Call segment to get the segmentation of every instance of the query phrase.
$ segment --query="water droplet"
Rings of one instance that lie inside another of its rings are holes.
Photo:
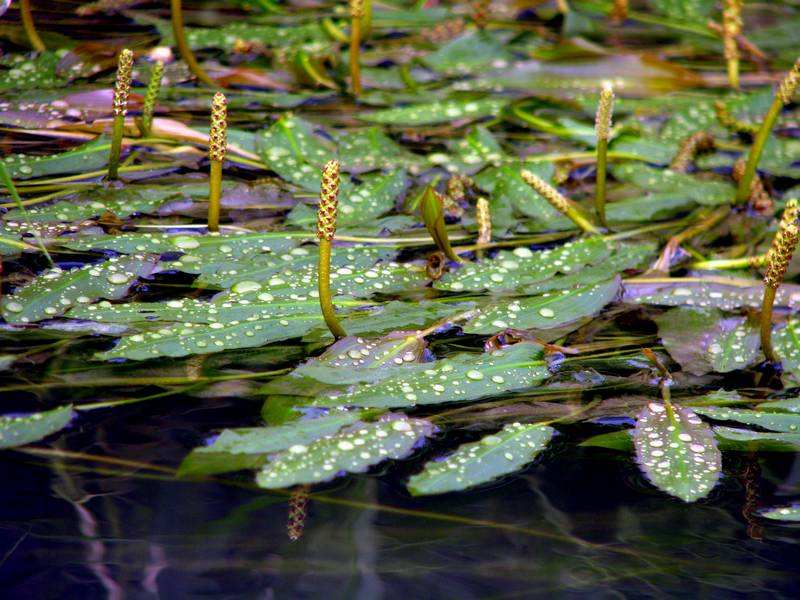
[[[230,289],[235,293],[241,294],[249,292],[253,292],[261,289],[261,284],[255,281],[247,280],[235,283]]]
[[[483,373],[477,370],[471,370],[466,373],[466,377],[473,380],[482,380],[484,377]]]
[[[551,318],[555,316],[555,312],[551,309],[546,307],[543,307],[538,311],[541,316],[547,318]]]

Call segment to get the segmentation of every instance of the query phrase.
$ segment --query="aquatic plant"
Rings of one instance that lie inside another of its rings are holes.
[[[228,149],[227,134],[227,100],[223,92],[217,92],[212,99],[211,110],[211,119],[208,149],[209,165],[209,186],[207,227],[210,232],[215,232],[219,230],[219,222],[222,185],[222,166]]]
[[[19,0],[19,7],[22,24],[31,47],[38,52],[44,52],[46,48],[36,29],[31,9],[31,0]]]
[[[566,216],[582,230],[587,233],[596,234],[600,233],[600,230],[584,216],[578,207],[555,188],[531,171],[523,169],[520,174],[525,183],[544,198],[551,206]]]
[[[338,320],[333,304],[330,286],[330,271],[332,244],[335,235],[340,183],[340,163],[336,160],[329,160],[323,168],[320,187],[319,204],[317,215],[317,235],[319,246],[317,269],[319,304],[326,324],[335,339],[341,339],[347,335]]]
[[[130,93],[132,79],[133,59],[133,52],[128,49],[124,49],[119,52],[115,87],[113,99],[113,126],[110,153],[108,161],[108,168],[107,179],[112,180],[118,180],[119,166],[125,122],[125,117],[127,113],[128,98]]]
[[[151,132],[153,116],[161,85],[164,72],[164,63],[161,61],[156,61],[153,65],[151,70],[150,79],[146,90],[144,104],[142,110],[142,114],[139,123],[140,134],[144,137],[149,136]]]
[[[170,11],[173,35],[180,54],[191,72],[198,79],[207,86],[214,88],[220,87],[220,84],[213,80],[206,72],[198,62],[187,41],[185,32],[182,5],[182,0],[170,0]]]
[[[360,62],[360,52],[362,29],[362,20],[364,16],[364,0],[349,0],[350,25],[349,46],[349,61],[351,85],[351,91],[354,96],[358,96],[362,93]]]
[[[741,34],[742,28],[742,19],[741,15],[742,7],[742,0],[725,0],[725,3],[722,15],[723,16],[722,29],[723,34],[724,54],[727,64],[727,71],[730,86],[734,89],[739,89],[739,51],[737,38]]]
[[[596,191],[595,198],[596,209],[599,221],[604,227],[608,227],[605,211],[606,197],[606,180],[608,143],[611,129],[613,109],[614,93],[611,84],[606,82],[603,85],[600,95],[595,123],[595,128],[597,139]]]

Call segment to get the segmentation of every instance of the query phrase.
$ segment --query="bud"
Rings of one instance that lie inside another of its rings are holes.
[[[547,201],[552,206],[561,213],[567,213],[570,209],[569,200],[553,187],[538,176],[527,170],[522,170],[520,174],[524,181]]]
[[[492,228],[489,201],[485,198],[482,197],[477,200],[476,220],[478,225],[478,236],[477,243],[482,245],[491,242]]]
[[[774,289],[778,288],[783,281],[787,269],[800,235],[797,222],[800,206],[797,200],[793,199],[788,201],[778,226],[778,230],[776,234],[771,247],[767,254],[766,262],[767,266],[764,277],[765,285]]]
[[[777,92],[777,96],[784,105],[788,105],[792,100],[794,94],[800,81],[800,58],[798,58],[792,68],[781,83]]]
[[[127,111],[127,103],[131,87],[133,60],[134,59],[132,51],[128,49],[123,49],[120,53],[118,59],[118,66],[115,89],[113,99],[113,114],[116,116],[125,116]]]
[[[353,18],[359,18],[363,17],[364,13],[364,4],[363,0],[349,0],[349,4],[350,16]]]
[[[766,215],[773,213],[773,201],[770,195],[767,191],[759,175],[756,173],[751,182],[750,199],[749,197],[751,207],[757,214]],[[733,164],[732,175],[733,179],[738,183],[744,175],[746,164],[745,160],[741,158]]]
[[[308,486],[302,485],[293,490],[289,500],[289,510],[287,526],[287,534],[291,541],[296,541],[302,537],[307,516],[307,508],[309,501],[309,495]]]
[[[596,118],[595,129],[598,140],[608,140],[612,123],[614,96],[613,88],[609,82],[604,82],[603,86],[601,90],[599,103]]]
[[[336,221],[340,180],[339,178],[340,164],[338,160],[332,160],[327,162],[323,169],[322,173],[320,197],[317,224],[317,237],[329,241],[333,240],[336,229]]]
[[[214,96],[212,101],[211,116],[211,123],[209,139],[209,156],[210,160],[220,162],[224,160],[227,149],[227,101],[225,95],[221,92],[217,92]]]

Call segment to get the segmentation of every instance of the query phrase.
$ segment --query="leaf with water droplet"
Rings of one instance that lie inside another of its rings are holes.
[[[519,470],[532,461],[543,450],[554,434],[554,429],[544,424],[531,424],[513,423],[504,426],[501,431],[485,436],[476,442],[460,445],[456,451],[440,460],[429,461],[422,472],[412,476],[407,486],[413,495],[429,495],[461,490],[485,483],[502,476]]]
[[[734,409],[725,407],[715,407],[696,407],[694,411],[703,416],[719,421],[733,421],[748,425],[755,425],[773,431],[791,433],[800,433],[800,414],[770,412],[755,410]]]
[[[69,151],[39,156],[29,156],[22,154],[12,154],[2,159],[14,180],[24,180],[41,177],[75,173],[85,173],[103,168],[107,164],[110,145],[109,137],[102,136],[98,138]]]
[[[773,328],[773,344],[775,352],[780,359],[783,369],[783,376],[794,381],[800,381],[800,319],[794,318],[789,318],[786,322],[785,326],[781,327]],[[780,291],[785,286],[781,286]]]
[[[788,506],[772,508],[763,510],[760,514],[762,517],[773,520],[791,522],[796,522],[800,521],[800,505],[795,504]]]
[[[475,126],[464,137],[451,142],[452,153],[447,164],[449,168],[463,174],[471,174],[481,170],[487,165],[496,165],[508,159],[501,146],[489,130],[482,126]],[[529,186],[526,186],[530,190]]]
[[[360,473],[387,459],[399,459],[407,457],[421,441],[433,434],[435,427],[428,420],[411,418],[397,414],[389,414],[375,422],[355,424],[335,434],[323,437],[307,445],[297,444],[274,456],[257,475],[256,482],[261,487],[271,489],[288,487],[299,484],[310,484],[331,480],[342,472]]]
[[[466,333],[491,334],[506,328],[523,329],[552,329],[598,313],[605,306],[617,297],[620,287],[619,279],[615,278],[609,281],[569,289],[550,292],[537,296],[509,299],[498,299],[479,309],[478,315],[463,326]]]
[[[670,310],[655,318],[662,342],[674,360],[680,364],[684,371],[697,375],[703,375],[710,372],[723,373],[745,368],[758,360],[760,353],[760,340],[756,325],[744,317],[726,317],[720,310],[712,309],[680,308]]]
[[[654,401],[648,403],[638,416],[633,433],[633,439],[639,465],[650,482],[660,489],[687,502],[691,502],[707,496],[716,484],[721,472],[721,456],[711,429],[689,408],[666,405],[661,402]]]
[[[800,413],[800,398],[794,397],[796,398],[789,398],[761,403],[758,407],[759,410],[767,411],[784,412],[796,414]]]
[[[729,277],[704,277],[672,278],[668,280],[661,278],[640,277],[624,281],[623,301],[642,304],[666,306],[686,306],[702,308],[715,308],[730,311],[748,307],[760,308],[763,296],[763,282],[759,280],[744,279]],[[785,283],[779,289],[776,295],[775,307],[795,309],[800,308],[800,286]]]
[[[148,277],[156,267],[157,257],[150,255],[132,255],[112,258],[104,262],[69,270],[64,270],[57,267],[45,271],[28,284],[15,290],[13,294],[4,297],[0,302],[0,312],[8,323],[27,323],[62,315],[72,306],[91,303],[99,298],[116,299],[124,297],[132,285],[136,283],[139,277]]]
[[[354,133],[348,131],[338,137],[338,151],[343,170],[354,174],[380,169],[393,171],[405,168],[416,168],[422,163],[422,159],[398,144],[378,127],[370,127]]]
[[[744,429],[730,427],[716,426],[714,430],[715,435],[721,438],[732,441],[746,443],[750,444],[750,448],[758,448],[757,442],[772,442],[790,446],[796,449],[800,448],[800,433],[770,432],[760,432]]]
[[[64,428],[70,422],[74,413],[71,405],[66,405],[51,410],[23,415],[15,416],[10,415],[0,416],[0,448],[9,448],[23,445],[40,440]]]
[[[491,116],[497,116],[505,107],[508,103],[507,99],[489,97],[481,99],[452,99],[379,110],[358,115],[361,120],[380,124],[400,126],[419,126],[443,123],[448,123],[458,120],[475,120]]]
[[[652,167],[640,162],[631,161],[612,168],[615,178],[623,182],[628,183],[640,188],[645,192],[657,190],[662,198],[667,194],[671,194],[677,198],[687,198],[700,205],[713,206],[729,203],[735,192],[734,186],[726,181],[702,179],[692,174],[683,173],[667,169]]]

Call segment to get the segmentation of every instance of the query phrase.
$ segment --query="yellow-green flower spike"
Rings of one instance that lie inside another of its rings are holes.
[[[325,322],[335,339],[340,339],[346,336],[346,332],[340,324],[335,314],[330,287],[330,267],[332,244],[336,229],[336,217],[338,205],[340,163],[336,160],[330,160],[324,167],[322,173],[317,224],[317,236],[319,240],[318,277],[318,289],[320,306]]]
[[[210,162],[208,230],[212,232],[218,231],[220,210],[222,182],[222,164],[225,158],[227,150],[227,100],[223,92],[217,92],[212,99],[211,114],[211,122],[209,138],[209,156]]]
[[[742,19],[741,15],[742,5],[742,0],[725,0],[725,6],[723,10],[723,22],[722,27],[724,51],[724,55],[726,60],[729,82],[732,88],[739,89],[739,51],[737,38],[741,34],[742,28]]]
[[[613,88],[610,82],[604,82],[600,94],[595,123],[595,129],[598,140],[604,140],[608,141],[612,124],[614,97],[615,99]]]
[[[605,82],[601,90],[596,116],[595,127],[597,139],[596,189],[595,198],[595,206],[598,217],[603,227],[608,227],[605,214],[606,196],[607,158],[608,143],[612,124],[614,93],[610,83]]]
[[[110,181],[118,179],[119,164],[124,130],[124,122],[127,111],[127,105],[131,87],[133,63],[134,59],[132,51],[128,49],[123,49],[118,56],[118,65],[113,100],[112,111],[114,116],[113,123],[112,137],[107,177]]]
[[[523,179],[532,189],[538,193],[552,206],[557,210],[569,218],[582,230],[588,233],[597,234],[601,231],[585,217],[580,212],[571,202],[557,190],[538,176],[531,172],[523,169],[520,174]]]
[[[146,92],[140,125],[140,132],[143,137],[149,135],[152,128],[152,122],[156,104],[161,85],[164,72],[164,62],[158,61],[153,64],[150,78]]]
[[[777,95],[783,105],[787,105],[792,102],[795,93],[800,82],[800,58],[798,58],[792,68],[780,84]]]
[[[476,219],[478,226],[478,237],[477,244],[484,245],[490,243],[492,235],[492,226],[489,201],[486,198],[482,197],[477,200],[476,211]]]
[[[680,172],[685,172],[689,167],[699,152],[712,149],[716,144],[712,135],[706,131],[698,131],[685,138],[681,143],[677,152],[670,165],[670,169]]]

